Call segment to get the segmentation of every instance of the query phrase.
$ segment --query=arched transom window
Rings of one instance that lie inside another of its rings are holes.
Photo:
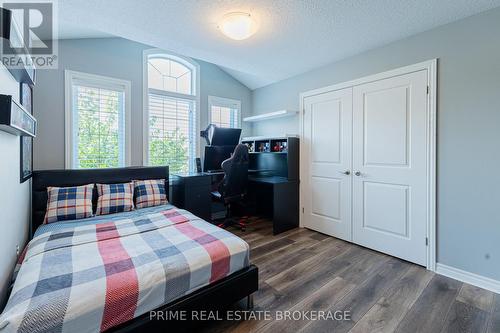
[[[193,69],[179,62],[161,55],[150,55],[148,61],[149,88],[157,89],[159,90],[184,94],[193,95],[193,82],[192,78],[193,74]]]

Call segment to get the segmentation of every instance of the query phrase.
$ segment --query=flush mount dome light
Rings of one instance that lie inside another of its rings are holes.
[[[257,30],[257,25],[256,21],[252,18],[250,14],[246,13],[238,12],[232,12],[234,13],[229,13],[223,16],[218,26],[221,31],[228,37],[235,40],[243,40],[248,38],[254,34]]]

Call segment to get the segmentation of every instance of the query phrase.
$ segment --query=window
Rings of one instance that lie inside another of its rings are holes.
[[[240,128],[240,124],[241,102],[237,100],[230,99],[212,96],[208,96],[209,113],[209,117],[210,123],[214,124],[219,127],[230,128]]]
[[[72,71],[65,71],[65,117],[66,145],[65,160],[66,168],[78,169],[120,167],[130,165],[130,82],[122,80]]]
[[[144,164],[155,166],[168,165],[171,172],[186,172],[194,169],[194,159],[197,155],[198,150],[197,143],[197,131],[198,125],[197,110],[199,103],[198,75],[199,71],[198,65],[188,58],[171,55],[152,50],[145,52],[145,66],[144,70],[145,80],[145,104],[144,108],[145,114],[144,144],[145,158]]]

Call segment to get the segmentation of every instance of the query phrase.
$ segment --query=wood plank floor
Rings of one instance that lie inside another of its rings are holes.
[[[241,321],[227,320],[208,322],[201,328],[201,332],[336,332],[354,332],[359,333],[370,332],[482,332],[487,333],[500,332],[500,295],[429,272],[424,268],[393,257],[305,229],[295,229],[276,236],[272,236],[271,221],[263,219],[252,219],[246,231],[230,230],[247,241],[251,248],[251,262],[259,267],[260,289],[254,296],[254,310],[283,311],[350,311],[350,320],[253,320]]]

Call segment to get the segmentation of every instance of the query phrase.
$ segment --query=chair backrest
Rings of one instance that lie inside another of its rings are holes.
[[[222,196],[226,202],[238,200],[246,194],[248,178],[248,171],[249,157],[247,145],[239,144],[236,147],[232,156],[221,163],[225,174],[224,178],[222,182],[221,191]]]

